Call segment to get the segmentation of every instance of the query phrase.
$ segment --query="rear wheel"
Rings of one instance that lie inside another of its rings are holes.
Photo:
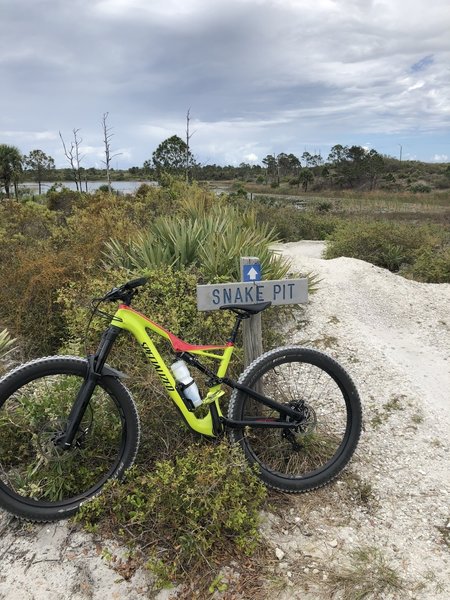
[[[0,506],[16,515],[30,520],[47,521],[66,518],[75,513],[82,503],[98,494],[108,479],[120,477],[132,463],[136,454],[139,440],[139,426],[136,408],[127,388],[116,378],[110,375],[102,376],[95,388],[71,448],[66,451],[54,442],[63,432],[68,414],[87,372],[87,361],[81,358],[56,356],[32,361],[7,374],[0,382]]]
[[[360,400],[353,381],[343,368],[327,355],[311,349],[296,347],[286,347],[271,351],[258,358],[244,371],[239,382],[264,395],[299,412],[301,418],[298,426],[291,429],[247,427],[231,430],[231,439],[241,445],[246,456],[250,463],[259,465],[261,479],[270,487],[289,492],[301,492],[317,488],[332,480],[350,460],[360,437],[362,416]],[[253,399],[242,391],[234,390],[230,401],[229,418],[235,420],[263,420],[268,424],[291,419]]]

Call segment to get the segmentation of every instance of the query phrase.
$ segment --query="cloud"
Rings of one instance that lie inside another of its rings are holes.
[[[415,73],[426,69],[431,65],[433,64],[434,60],[434,59],[433,55],[430,55],[423,58],[411,66],[411,71]]]
[[[17,141],[30,143],[39,141],[48,140],[53,140],[57,139],[58,135],[56,132],[52,131],[0,131],[0,138],[10,138]]]
[[[80,126],[86,146],[97,147],[101,142],[101,116],[108,110],[118,145],[131,149],[126,159],[141,164],[164,138],[174,134],[184,136],[186,110],[190,107],[199,128],[192,141],[201,157],[219,162],[240,162],[252,154],[261,157],[272,151],[302,152],[306,144],[327,145],[381,135],[421,136],[450,130],[450,46],[447,28],[448,0],[437,0],[424,6],[423,0],[410,0],[407,10],[401,0],[215,0],[72,0],[68,3],[51,0],[4,0],[4,25],[0,39],[0,79],[6,92],[1,96],[0,127],[4,132],[69,131]],[[34,139],[18,135],[17,139],[27,152]],[[50,137],[45,151],[59,151]]]

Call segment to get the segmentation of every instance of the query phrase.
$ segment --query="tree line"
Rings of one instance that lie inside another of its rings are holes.
[[[144,162],[142,175],[152,176],[160,182],[168,174],[176,176],[183,176],[187,179],[212,180],[242,179],[268,184],[275,188],[284,182],[307,191],[310,184],[318,177],[330,187],[347,188],[365,187],[372,190],[376,187],[380,177],[387,174],[392,168],[392,163],[395,159],[381,155],[374,149],[369,150],[358,145],[346,146],[339,144],[332,147],[326,160],[320,155],[304,151],[300,158],[292,153],[282,153],[265,156],[259,165],[243,163],[237,166],[202,165],[197,163],[186,142],[175,135],[162,142],[153,153],[151,158]]]
[[[338,144],[332,147],[327,157],[305,151],[300,157],[282,152],[264,157],[260,164],[243,163],[236,165],[201,164],[197,161],[188,144],[190,135],[188,128],[186,142],[175,134],[161,142],[142,166],[137,166],[124,170],[114,170],[111,166],[111,159],[119,155],[111,150],[111,129],[107,124],[108,113],[104,113],[102,122],[105,152],[104,169],[82,168],[82,139],[77,128],[72,131],[73,139],[67,144],[60,132],[60,137],[69,168],[55,170],[55,160],[40,149],[35,149],[23,156],[17,147],[0,143],[0,186],[4,189],[6,197],[10,197],[12,189],[17,198],[19,182],[24,181],[36,181],[41,195],[42,182],[46,180],[75,181],[77,191],[83,191],[83,185],[89,180],[106,178],[106,185],[110,191],[113,180],[136,179],[153,179],[163,184],[167,177],[183,177],[186,181],[199,180],[218,181],[233,180],[250,181],[275,187],[285,183],[307,191],[314,181],[325,187],[341,189],[361,188],[374,190],[382,177],[385,182],[394,181],[394,172],[402,168],[402,161],[380,154],[374,149],[367,149],[357,145],[349,146]],[[445,175],[450,176],[450,167],[446,167]]]

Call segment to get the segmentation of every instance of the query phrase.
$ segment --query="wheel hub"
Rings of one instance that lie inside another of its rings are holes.
[[[64,438],[65,430],[63,422],[62,421],[47,423],[42,426],[37,436],[36,442],[39,448],[40,454],[48,460],[60,460],[65,452],[70,449],[81,448],[88,429],[79,429],[75,438],[71,446],[67,447],[61,442]]]
[[[290,429],[284,429],[282,432],[282,436],[286,438],[292,445],[293,451],[299,451],[303,449],[302,439],[307,435],[312,433],[316,428],[317,422],[315,410],[303,401],[287,403],[287,406],[300,414],[300,420],[297,426]],[[288,422],[297,422],[297,420],[287,414],[284,419]]]

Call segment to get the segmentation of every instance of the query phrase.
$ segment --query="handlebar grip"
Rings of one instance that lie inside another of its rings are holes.
[[[140,286],[144,285],[148,282],[148,278],[144,277],[140,278],[138,278],[130,281],[126,283],[124,287],[127,289],[133,289]]]

